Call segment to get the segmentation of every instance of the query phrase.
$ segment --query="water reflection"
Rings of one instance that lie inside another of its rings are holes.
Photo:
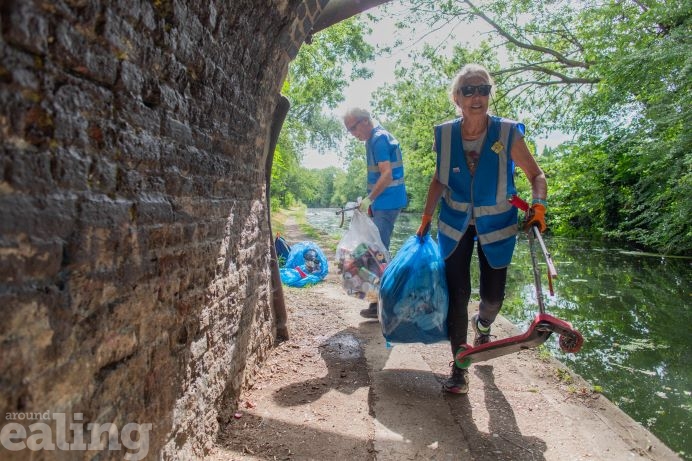
[[[648,256],[595,245],[589,242],[550,239],[548,243],[558,267],[559,275],[555,285],[556,297],[545,297],[548,311],[571,322],[585,337],[584,347],[578,355],[562,354],[552,342],[552,352],[593,384],[602,386],[605,394],[631,416],[649,428],[675,450],[692,454],[692,442],[687,436],[692,418],[692,399],[691,394],[692,371],[690,354],[692,315],[689,306],[692,271],[690,260]],[[526,308],[534,304],[534,295],[523,288],[530,284],[531,273],[526,269],[530,263],[526,245],[520,245],[514,264],[513,296],[520,298],[522,302],[512,304],[510,318],[519,323],[527,315]]]
[[[572,323],[585,337],[584,346],[578,354],[565,354],[560,351],[555,338],[546,343],[556,357],[594,385],[601,386],[605,395],[636,420],[645,425],[671,448],[682,453],[686,459],[692,459],[692,438],[687,436],[692,425],[692,312],[690,308],[692,293],[692,260],[649,255],[586,241],[547,238],[546,242],[560,275],[554,282],[555,296],[550,296],[544,282],[544,298],[547,312]],[[507,296],[502,313],[523,328],[529,325],[537,309],[527,240],[521,237],[508,277]],[[393,255],[406,239],[417,230],[420,216],[403,213],[397,222],[390,248]],[[332,234],[343,235],[348,226],[348,220],[341,230],[333,210],[309,210],[309,219],[312,224]],[[474,287],[478,287],[477,260],[473,264]]]

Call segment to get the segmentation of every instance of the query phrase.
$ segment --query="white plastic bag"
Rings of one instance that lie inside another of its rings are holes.
[[[380,282],[381,277],[390,260],[389,254],[380,237],[378,229],[369,217],[359,210],[355,210],[348,230],[344,235],[338,245],[336,253],[337,268],[342,277],[343,286],[347,294],[362,299],[366,299],[370,302],[377,302]]]

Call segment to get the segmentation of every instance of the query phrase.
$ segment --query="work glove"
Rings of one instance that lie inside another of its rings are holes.
[[[542,234],[546,229],[545,216],[546,208],[544,204],[538,203],[534,203],[528,211],[527,213],[525,227],[524,226],[525,231],[529,232],[534,225],[538,227],[539,230]]]
[[[364,198],[359,198],[357,202],[360,211],[362,212],[366,212],[368,216],[372,217],[373,215],[371,207],[372,201],[369,195]]]
[[[421,223],[416,233],[416,234],[422,242],[424,238],[429,232],[431,225],[432,215],[426,214],[422,215]]]

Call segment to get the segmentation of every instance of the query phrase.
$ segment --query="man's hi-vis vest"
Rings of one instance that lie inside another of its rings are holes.
[[[377,165],[374,152],[374,144],[386,141],[389,149],[389,159],[392,170],[392,182],[378,196],[375,200],[372,206],[374,210],[382,210],[402,208],[406,206],[407,200],[404,178],[404,169],[401,150],[398,141],[390,134],[380,126],[376,125],[370,138],[366,143],[367,171],[367,190],[370,194],[381,174]]]
[[[437,154],[438,180],[447,187],[442,197],[438,228],[438,239],[443,257],[448,258],[452,253],[468,227],[473,213],[479,241],[490,265],[494,268],[503,268],[510,265],[518,231],[517,209],[508,202],[508,197],[516,193],[513,179],[514,165],[510,155],[514,126],[523,135],[524,125],[517,122],[489,115],[487,133],[476,170],[472,177],[468,168],[461,138],[461,118],[435,126],[435,142]]]

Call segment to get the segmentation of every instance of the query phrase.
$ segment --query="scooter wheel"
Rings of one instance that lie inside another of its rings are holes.
[[[455,363],[456,367],[463,369],[469,368],[471,364],[471,357],[465,357],[461,358],[459,357],[462,353],[471,348],[468,344],[464,346],[460,346],[457,350],[455,357]]]
[[[583,337],[578,331],[574,331],[570,333],[561,334],[559,337],[559,345],[562,351],[568,353],[575,353],[579,352],[583,344]]]

